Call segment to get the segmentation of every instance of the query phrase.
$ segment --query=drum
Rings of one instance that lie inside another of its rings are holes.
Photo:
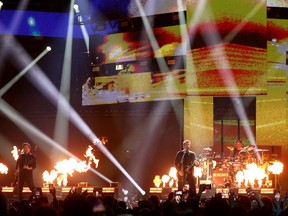
[[[230,183],[230,176],[226,169],[218,168],[220,169],[215,169],[213,172],[213,183],[214,183],[216,187],[224,187],[228,184]]]
[[[222,158],[221,162],[217,164],[218,166],[216,168],[228,169],[231,165],[230,163],[230,159],[226,157],[225,157],[223,158]]]

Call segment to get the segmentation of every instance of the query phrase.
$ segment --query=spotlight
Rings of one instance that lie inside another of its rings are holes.
[[[116,70],[123,70],[124,69],[124,65],[122,64],[117,64],[115,67]]]
[[[51,51],[51,47],[49,46],[47,46],[46,49],[47,51]]]
[[[82,16],[81,16],[78,4],[74,4],[74,6],[73,7],[76,15],[77,21],[80,25],[83,25],[84,24]],[[88,22],[90,18],[89,17],[85,19],[87,20]]]
[[[81,13],[80,12],[78,4],[74,4],[73,9],[74,7],[75,13],[79,14],[77,13]]]
[[[2,7],[3,6],[3,2],[1,0],[0,3],[0,11]]]

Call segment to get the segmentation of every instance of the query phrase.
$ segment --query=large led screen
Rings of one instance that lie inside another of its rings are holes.
[[[181,41],[181,25],[170,26],[162,27],[139,31],[131,31],[120,33],[111,34],[104,36],[91,37],[90,43],[94,45],[90,50],[93,62],[97,64],[98,69],[95,73],[95,77],[89,77],[83,86],[82,91],[82,105],[90,105],[112,103],[149,101],[176,98],[181,98],[185,91],[185,72],[184,57],[186,50]]]
[[[190,41],[191,50],[187,53],[187,95],[217,96],[240,95],[262,95],[267,93],[266,78],[266,57],[267,53],[266,46],[266,3],[259,0],[234,0],[228,2],[224,0],[214,0],[202,1],[190,0],[187,9],[187,23]]]
[[[267,6],[270,7],[288,7],[288,1],[286,0],[267,0]]]

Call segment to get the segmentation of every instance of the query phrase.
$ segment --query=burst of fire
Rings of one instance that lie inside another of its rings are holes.
[[[16,146],[13,146],[13,150],[11,152],[13,156],[14,159],[17,160],[18,160],[19,156],[19,151]]]
[[[194,167],[194,175],[196,178],[199,177],[201,178],[202,176],[202,168],[200,167]]]
[[[45,170],[43,174],[42,175],[43,179],[46,183],[47,184],[53,184],[55,181],[58,186],[67,186],[68,182],[68,176],[72,176],[75,171],[79,173],[87,172],[90,168],[93,161],[98,168],[99,161],[100,160],[96,159],[92,152],[92,148],[90,145],[86,151],[85,157],[88,158],[88,162],[86,161],[77,161],[77,160],[73,158],[67,159],[57,162],[55,166],[54,165],[54,169],[49,172]]]
[[[279,162],[275,161],[277,162],[273,162],[271,166],[270,164],[268,167],[268,171],[272,173],[273,174],[281,174],[283,171],[284,166],[283,163]]]
[[[245,178],[244,177],[244,173],[242,171],[238,171],[236,175],[236,179],[238,186],[239,187],[240,187],[242,182],[244,182]]]
[[[169,172],[169,176],[174,179],[177,179],[177,171],[175,167],[171,167]]]
[[[44,171],[44,173],[42,175],[43,179],[45,180],[47,184],[53,184],[53,181],[57,178],[58,174],[59,173],[55,170],[51,170],[50,173],[48,171]]]
[[[178,182],[177,184],[176,179],[175,181],[172,177],[169,182],[169,187],[173,187],[173,186],[176,181],[176,186],[177,188],[178,186]]]
[[[268,178],[268,176],[266,173],[264,168],[260,167],[258,167],[256,163],[246,164],[246,169],[241,170],[243,171],[238,171],[236,175],[236,180],[239,186],[243,183],[246,187],[250,185],[254,187],[257,181],[259,187],[261,187],[263,183],[263,180]]]
[[[155,186],[156,187],[160,187],[160,186],[162,182],[160,178],[160,175],[156,175],[154,178],[153,182]]]
[[[8,172],[8,167],[5,165],[1,163],[0,164],[0,174],[7,174]]]
[[[173,187],[174,183],[177,188],[178,186],[177,171],[178,170],[174,167],[171,167],[169,173],[170,178],[169,185],[171,187]]]
[[[162,179],[163,185],[163,187],[166,187],[166,184],[169,182],[170,178],[168,175],[163,175],[161,179]]]
[[[161,183],[162,183],[162,187],[166,187],[166,186],[168,182],[169,187],[173,187],[175,183],[176,187],[178,187],[177,180],[177,171],[175,167],[171,167],[169,171],[169,172],[168,176],[167,174],[162,175],[161,179],[160,180],[160,176],[156,175],[153,180],[153,182],[156,187],[160,187]],[[158,184],[159,186],[157,186]]]
[[[99,138],[101,139],[100,140],[103,145],[104,145],[108,142],[108,138],[104,136]]]
[[[89,166],[90,166],[92,162],[94,163],[96,168],[98,167],[99,163],[99,159],[96,159],[93,153],[92,152],[93,148],[92,146],[88,146],[88,150],[87,148],[86,153],[84,156],[87,158],[88,158]]]

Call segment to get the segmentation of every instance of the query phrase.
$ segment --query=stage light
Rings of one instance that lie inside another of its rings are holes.
[[[135,181],[105,147],[75,110],[69,104],[67,99],[61,94],[59,92],[56,88],[37,65],[34,63],[39,60],[44,54],[48,52],[46,49],[44,52],[33,61],[29,65],[24,71],[19,74],[10,82],[0,90],[0,97],[22,76],[26,73],[28,69],[32,68],[31,73],[28,73],[28,78],[33,82],[40,92],[44,93],[50,99],[53,104],[58,106],[62,111],[66,112],[71,120],[83,133],[85,135],[109,158],[144,196],[145,192]],[[0,98],[0,110],[6,115],[14,122],[18,122],[16,124],[28,131],[60,150],[67,153],[69,155],[73,155],[56,142],[43,134],[36,128],[19,115],[12,107]],[[27,65],[29,58],[28,54],[23,60],[19,58],[19,66]],[[97,170],[92,169],[92,172],[96,174],[105,180],[110,183],[112,181],[107,178],[96,171]],[[70,45],[71,36],[73,32],[72,29],[68,29],[68,40]],[[66,67],[64,64],[63,71],[70,71],[65,68],[69,68],[68,63]],[[72,14],[69,18],[69,24],[72,24],[71,20]],[[71,45],[68,51],[67,49],[67,53],[71,53]],[[69,80],[66,76],[64,80]],[[78,157],[72,156],[76,159]],[[69,54],[65,54],[65,56]]]
[[[150,195],[153,194],[161,194],[162,192],[162,188],[156,187],[157,188],[152,187],[154,188],[150,188],[149,193],[150,191]]]
[[[82,16],[80,13],[80,9],[78,4],[74,4],[73,6],[75,14],[76,14],[76,20],[77,18],[76,22],[80,25],[81,31],[82,32],[85,43],[87,50],[89,50],[89,36],[87,30],[84,25],[85,23],[89,23],[90,21],[90,16],[85,16],[87,15]],[[73,12],[72,7],[70,10],[70,15],[72,19]]]
[[[4,186],[6,187],[1,187],[1,192],[4,193],[12,193],[14,191],[14,187],[8,187]],[[23,187],[23,189],[24,189],[24,188]]]
[[[34,17],[30,16],[27,21],[28,21],[29,26],[31,27],[35,27],[36,23]]]
[[[0,110],[15,123],[21,128],[25,128],[25,132],[26,131],[42,140],[57,149],[57,151],[61,152],[70,157],[76,158],[79,162],[81,160],[53,140],[44,134],[38,129],[32,125],[25,119],[17,113],[17,111],[12,108],[7,102],[0,98]],[[91,171],[98,176],[104,180],[109,183],[112,182],[112,181],[94,169],[90,168]]]
[[[8,90],[13,85],[29,70],[31,70],[31,75],[29,72],[28,74],[32,80],[35,79],[35,83],[39,85],[39,89],[47,93],[48,97],[49,97],[57,103],[59,94],[57,90],[48,79],[44,74],[40,68],[35,63],[41,59],[49,50],[49,48],[44,50],[33,62],[30,56],[25,54],[25,50],[19,46],[15,40],[11,40],[14,49],[14,53],[24,53],[21,59],[19,55],[15,54],[15,58],[19,61],[17,65],[20,68],[27,67],[22,71],[15,77],[3,87],[0,90],[0,110],[12,120],[12,121],[17,123],[21,128],[25,128],[25,131],[30,133],[41,139],[54,147],[61,152],[63,152],[71,157],[79,159],[64,148],[56,142],[48,137],[32,125],[27,121],[15,110],[7,103],[1,98]],[[94,169],[91,168],[91,171],[109,183],[112,181]],[[75,113],[74,114],[77,120],[81,118]],[[68,33],[71,39],[72,32],[72,28],[69,33]],[[49,84],[49,90],[44,88]],[[66,108],[70,106],[64,102]],[[46,81],[46,85],[42,83],[43,80]],[[64,99],[61,94],[61,101],[66,99]]]
[[[144,11],[144,9],[141,3],[140,4],[140,0],[136,0],[136,4],[140,14],[146,31],[147,31],[147,35],[153,50],[154,50],[154,52],[160,49],[160,47],[154,34],[152,29],[151,24]],[[159,58],[156,58],[156,60],[161,72],[168,71],[169,71],[168,65],[166,63],[161,53],[159,53]]]
[[[122,64],[117,64],[115,69],[118,70],[123,70],[124,69],[124,65]]]
[[[42,57],[46,55],[49,50],[47,48],[42,52],[31,62],[18,74],[4,86],[0,89],[0,97],[2,97],[15,83],[31,69]]]
[[[3,2],[1,0],[0,3],[0,11],[2,7],[3,6]]]
[[[128,195],[129,191],[125,189],[122,189],[123,194],[126,196]]]
[[[47,51],[51,51],[52,48],[49,46],[47,46],[46,49]]]
[[[75,13],[78,13],[76,14],[80,13],[79,7],[78,4],[74,4],[73,8],[74,8]]]
[[[114,163],[117,167],[130,181],[140,192],[144,196],[145,192],[135,181],[120,164],[116,159],[104,146],[84,121],[73,108],[69,105],[67,101],[61,93],[60,96],[58,90],[52,84],[49,79],[45,75],[45,74],[41,72],[41,69],[37,67],[29,73],[30,77],[36,85],[36,86],[41,92],[45,93],[48,98],[50,98],[51,102],[57,105],[61,108],[63,112],[68,113],[71,120],[92,142],[95,145]],[[19,115],[16,119],[16,111],[12,112],[12,107],[8,108],[8,104],[4,100],[0,100],[0,104],[2,101],[2,106],[0,106],[0,110],[2,110],[6,115],[10,117],[12,121],[16,121],[19,125],[19,119],[22,119]],[[97,172],[96,170],[92,169],[93,172],[105,180],[110,183],[112,181],[108,179],[104,176]],[[46,137],[41,133],[35,131],[34,135],[41,135],[42,139],[48,141]],[[33,126],[23,122],[24,123],[23,128],[30,128]],[[60,145],[52,145],[58,148],[62,148]],[[33,131],[37,128],[33,127]],[[51,143],[50,138],[48,143]],[[25,120],[23,118],[21,122]],[[2,90],[1,88],[0,94]]]
[[[93,190],[93,195],[97,197],[101,197],[102,195],[102,187],[94,187]]]

